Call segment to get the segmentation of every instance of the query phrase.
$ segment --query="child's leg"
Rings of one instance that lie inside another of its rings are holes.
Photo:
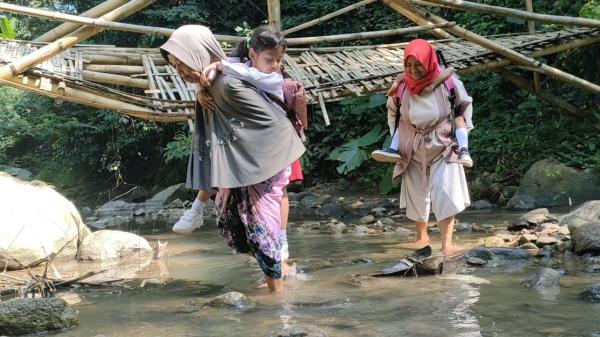
[[[397,127],[396,129],[393,136],[391,141],[390,148],[396,151],[398,151],[400,143],[400,137],[399,130]]]
[[[455,124],[456,126],[455,135],[458,143],[459,149],[466,148],[468,149],[468,132],[466,128],[466,123],[463,117],[461,116],[455,118]]]
[[[399,129],[395,129],[389,148],[385,148],[380,150],[372,151],[371,155],[374,160],[381,162],[386,162],[395,163],[401,160],[401,155],[400,157],[399,152],[400,138]]]
[[[200,190],[198,194],[193,203],[191,208],[185,212],[182,216],[172,228],[173,232],[181,234],[190,234],[193,230],[202,226],[203,224],[203,210],[205,203],[210,197],[210,193],[205,191]]]
[[[289,257],[289,248],[287,236],[287,226],[289,215],[289,199],[286,186],[283,191],[283,194],[281,206],[281,225],[280,229],[279,238],[281,242],[281,248],[282,270],[283,275],[289,274],[290,268],[286,261]]]

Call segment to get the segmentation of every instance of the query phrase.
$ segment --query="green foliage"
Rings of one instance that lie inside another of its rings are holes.
[[[580,16],[589,18],[594,19],[600,19],[600,2],[597,0],[591,0],[583,6],[582,7],[580,11]]]
[[[192,141],[191,133],[187,132],[188,133],[180,133],[176,134],[172,142],[167,143],[163,153],[164,158],[166,163],[172,162],[174,160],[182,160],[187,159],[190,153],[190,145]]]
[[[15,28],[17,25],[17,18],[13,17],[11,18],[5,17],[1,17],[0,20],[0,38],[7,39],[11,39],[11,40],[15,39]]]
[[[333,150],[328,157],[329,160],[334,160],[342,162],[336,169],[339,174],[347,174],[361,166],[370,156],[369,147],[374,144],[381,141],[386,132],[380,124],[377,124],[373,129],[366,134],[358,138],[352,140]]]

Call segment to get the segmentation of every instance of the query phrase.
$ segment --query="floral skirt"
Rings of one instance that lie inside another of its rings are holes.
[[[281,223],[281,205],[283,190],[288,183],[291,169],[287,168],[274,176],[258,184],[237,188],[220,188],[216,196],[217,216],[218,227],[226,243],[240,253],[250,253],[255,256],[262,271],[268,276],[274,278],[281,278],[281,244],[279,238],[279,234]]]

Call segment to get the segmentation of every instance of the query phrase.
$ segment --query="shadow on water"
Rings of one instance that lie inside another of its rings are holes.
[[[493,268],[473,268],[458,262],[446,263],[444,275],[412,278],[389,278],[354,281],[350,275],[373,272],[388,266],[410,252],[399,247],[398,243],[411,240],[394,235],[332,235],[289,233],[291,257],[303,272],[286,282],[286,293],[269,297],[264,289],[254,289],[261,272],[250,256],[236,255],[223,243],[212,220],[190,236],[178,236],[167,231],[165,223],[147,223],[137,228],[152,243],[157,240],[168,240],[169,257],[166,264],[170,281],[162,285],[157,282],[146,282],[143,287],[138,286],[145,280],[157,279],[165,273],[155,262],[139,270],[129,288],[112,291],[85,289],[78,292],[83,301],[75,306],[80,312],[81,326],[58,336],[210,336],[266,336],[287,326],[309,325],[318,327],[329,336],[369,337],[404,336],[595,336],[600,336],[600,305],[581,301],[578,294],[584,285],[600,281],[600,275],[584,274],[577,268],[569,269],[564,277],[567,281],[558,292],[543,294],[524,287],[519,283],[542,267],[534,261],[507,264]],[[256,301],[256,305],[246,310],[222,308],[202,308],[192,312],[181,312],[182,306],[191,299],[206,299],[231,291],[240,291]],[[467,212],[460,221],[484,223],[509,223],[521,214],[496,212]],[[485,234],[459,234],[460,244],[475,245]],[[375,263],[357,263],[353,260],[362,257]],[[439,236],[433,236],[433,241],[439,241]]]

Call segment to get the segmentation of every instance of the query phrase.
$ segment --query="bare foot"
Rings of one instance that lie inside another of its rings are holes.
[[[454,256],[462,253],[466,250],[462,247],[458,246],[452,246],[441,249],[441,251],[444,255],[449,256]]]
[[[292,269],[287,262],[282,262],[281,271],[282,269],[282,276],[284,276],[284,277],[289,274],[292,270]],[[267,286],[266,280],[263,280],[263,282],[255,286],[256,289],[264,288],[268,287]]]
[[[410,243],[404,243],[400,245],[403,248],[409,249],[413,249],[418,250],[416,249],[421,249],[431,244],[430,240],[420,240]]]

